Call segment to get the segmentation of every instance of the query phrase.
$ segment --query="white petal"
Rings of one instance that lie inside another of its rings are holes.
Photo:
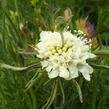
[[[54,68],[50,65],[47,67],[46,68],[47,72],[52,72],[50,71]]]
[[[93,68],[87,64],[80,64],[79,66],[78,64],[78,69],[82,74],[86,80],[90,81],[90,74],[93,72]]]
[[[95,58],[97,56],[91,53],[87,52],[86,53],[82,53],[80,57],[80,59],[84,61],[85,60],[91,58]]]
[[[46,40],[50,37],[51,33],[50,31],[42,31],[40,34],[40,39],[41,41],[45,41]]]
[[[89,53],[89,58],[95,58],[97,56],[95,54]]]
[[[42,67],[47,67],[49,65],[48,61],[45,61],[45,60],[41,62]]]
[[[66,67],[62,66],[58,69],[60,70],[59,75],[59,76],[64,78],[67,79],[68,79],[70,75],[69,76],[69,72]]]
[[[74,65],[70,66],[69,65],[69,70],[71,74],[70,74],[72,78],[74,78],[78,77],[78,70],[76,66]]]
[[[54,78],[58,76],[59,72],[57,69],[56,70],[52,70],[52,71],[48,73],[49,78]]]

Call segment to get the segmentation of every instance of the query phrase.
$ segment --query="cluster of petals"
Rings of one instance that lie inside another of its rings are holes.
[[[48,73],[48,77],[51,78],[61,77],[67,80],[69,80],[73,78],[77,78],[81,73],[85,79],[89,81],[90,81],[90,74],[92,74],[93,70],[93,68],[87,63],[87,59],[96,57],[95,56],[95,55],[91,53],[91,46],[89,42],[86,38],[81,37],[77,37],[79,36],[77,34],[73,34],[69,31],[64,31],[61,33],[59,32],[43,31],[40,34],[40,38],[39,42],[36,46],[38,53],[37,57],[38,56],[41,60],[41,64],[43,69],[44,67]],[[79,35],[80,36],[81,33],[81,30]]]

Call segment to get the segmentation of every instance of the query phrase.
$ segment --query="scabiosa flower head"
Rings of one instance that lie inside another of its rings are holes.
[[[73,78],[75,78],[79,76],[79,73],[83,73],[82,74],[86,80],[90,80],[90,75],[93,71],[93,68],[87,64],[86,60],[90,58],[94,58],[95,56],[95,55],[91,53],[90,48],[91,50],[90,40],[89,42],[86,38],[82,37],[77,37],[77,34],[73,34],[69,31],[64,31],[61,33],[59,32],[43,31],[40,33],[40,41],[36,46],[38,53],[38,55],[37,55],[41,60],[41,64],[43,68],[45,68],[48,73],[49,78],[53,78],[58,77],[58,76],[66,79],[69,80]],[[83,35],[81,31],[79,31],[78,35],[82,34]],[[62,40],[63,37],[63,42]]]

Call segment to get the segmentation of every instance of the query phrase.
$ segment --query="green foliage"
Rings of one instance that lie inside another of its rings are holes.
[[[0,0],[0,60],[0,109],[43,109],[60,109],[108,109],[109,107],[109,49],[109,26],[108,28],[109,22],[109,4],[108,0],[105,1],[101,0]],[[45,71],[45,70],[40,69],[40,61],[36,57],[36,53],[34,49],[35,44],[39,41],[39,33],[43,30],[54,30],[55,24],[56,22],[57,24],[61,21],[61,27],[67,23],[64,24],[64,17],[62,17],[63,20],[59,19],[62,18],[57,16],[65,16],[64,15],[64,10],[69,7],[72,12],[72,18],[69,24],[70,29],[72,30],[76,28],[75,21],[80,18],[85,18],[87,17],[90,22],[94,25],[95,31],[95,36],[97,37],[99,46],[94,52],[98,57],[94,60],[89,60],[89,63],[96,69],[92,75],[92,79],[90,83],[86,81],[82,78],[78,78],[74,81],[66,81],[63,79],[57,79],[49,80]],[[80,96],[80,101],[78,100]],[[94,64],[91,63],[94,62]]]

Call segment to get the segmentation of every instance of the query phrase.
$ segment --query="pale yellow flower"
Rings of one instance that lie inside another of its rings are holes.
[[[87,40],[82,37],[77,37],[77,35],[73,34],[69,31],[65,31],[61,34],[63,34],[64,43],[62,43],[61,35],[60,32],[42,31],[40,34],[40,41],[36,46],[38,51],[38,55],[37,55],[41,60],[41,64],[43,68],[45,68],[48,73],[48,77],[50,78],[61,77],[66,79],[69,80],[73,78],[75,78],[79,76],[79,72],[82,73],[82,74],[86,80],[90,80],[90,75],[93,71],[93,68],[85,61],[90,58],[94,58],[95,56],[95,55],[91,53],[91,47]],[[79,31],[79,36],[82,32]]]

